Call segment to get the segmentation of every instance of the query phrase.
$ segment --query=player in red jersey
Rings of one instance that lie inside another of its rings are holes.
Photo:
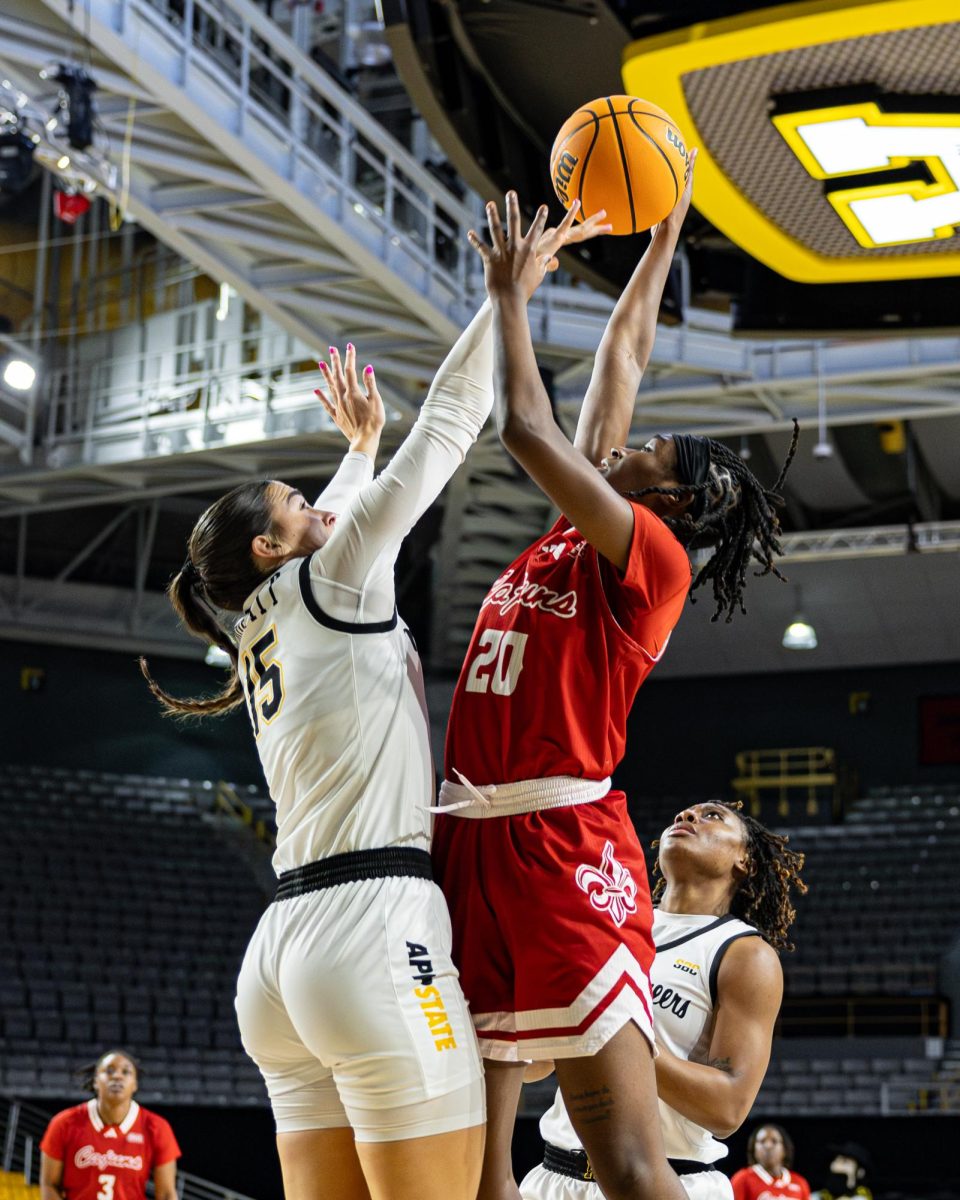
[[[806,1179],[790,1169],[793,1161],[794,1146],[787,1132],[779,1125],[768,1124],[757,1127],[751,1134],[747,1148],[748,1167],[736,1172],[731,1180],[735,1200],[778,1200],[782,1197],[791,1200],[810,1200],[810,1188]]]
[[[716,547],[694,584],[712,579],[718,610],[730,615],[741,603],[746,568],[753,555],[770,571],[779,548],[776,493],[763,488],[734,453],[705,437],[656,437],[637,453],[625,449],[640,377],[653,347],[659,303],[692,190],[689,178],[683,197],[658,230],[613,313],[601,344],[573,446],[553,419],[534,356],[525,300],[543,269],[535,252],[546,209],[522,238],[516,194],[508,194],[506,235],[494,205],[487,207],[493,248],[470,239],[483,257],[496,334],[496,409],[501,441],[564,515],[499,577],[484,601],[454,697],[448,732],[446,774],[434,843],[434,864],[451,908],[454,954],[487,1064],[488,1131],[480,1200],[518,1200],[509,1147],[526,1062],[554,1060],[566,1106],[608,1200],[682,1200],[684,1194],[664,1155],[657,1105],[648,971],[653,958],[652,917],[643,853],[630,823],[624,794],[610,791],[610,775],[624,753],[627,716],[638,688],[664,652],[691,586],[687,547],[693,540]]]
[[[41,1200],[145,1200],[147,1182],[153,1177],[156,1200],[176,1200],[176,1161],[181,1152],[168,1121],[138,1104],[133,1098],[138,1086],[138,1064],[126,1050],[108,1050],[95,1062],[88,1083],[95,1096],[88,1101],[55,1114],[41,1141]]]

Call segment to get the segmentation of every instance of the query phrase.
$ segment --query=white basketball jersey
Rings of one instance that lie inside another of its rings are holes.
[[[412,429],[390,463],[376,479],[359,455],[317,503],[322,508],[343,510],[326,544],[308,557],[287,563],[247,598],[242,619],[235,625],[241,682],[269,790],[277,810],[277,847],[273,861],[277,874],[340,853],[395,846],[429,848],[435,779],[421,664],[409,630],[396,612],[394,566],[403,539],[462,462],[493,405],[493,347],[491,306],[486,302],[444,360]]]
[[[276,807],[278,834],[274,865],[277,873],[338,853],[389,846],[428,847],[434,778],[421,664],[409,630],[396,613],[387,621],[350,624],[326,615],[316,598],[309,557],[285,564],[252,598],[241,626],[239,643],[241,678],[266,780]]]
[[[702,1038],[710,1037],[716,994],[716,980],[723,954],[732,942],[744,936],[759,936],[755,928],[731,915],[721,917],[666,913],[654,910],[653,934],[656,954],[650,973],[656,1038],[677,1056],[686,1060]],[[727,1155],[727,1147],[710,1133],[659,1100],[661,1122],[667,1158],[712,1164]],[[539,1121],[543,1140],[564,1150],[582,1149],[558,1090],[553,1104]]]

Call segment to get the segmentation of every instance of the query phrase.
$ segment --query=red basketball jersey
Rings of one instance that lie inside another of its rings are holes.
[[[52,1118],[41,1143],[41,1150],[51,1158],[63,1162],[63,1192],[66,1200],[144,1200],[146,1185],[155,1168],[180,1157],[181,1152],[169,1123],[165,1119],[133,1102],[126,1118],[120,1125],[105,1126],[100,1118],[95,1099],[62,1111]]]
[[[547,534],[522,553],[498,579],[484,599],[453,699],[446,744],[446,776],[455,780],[454,768],[477,786],[561,775],[600,780],[611,773],[624,754],[627,717],[639,687],[662,655],[690,588],[691,572],[686,552],[664,523],[646,507],[634,503],[634,529],[627,567],[622,574],[561,517]]]
[[[736,1172],[731,1181],[735,1200],[779,1200],[784,1197],[793,1200],[810,1200],[810,1190],[808,1182],[802,1176],[785,1169],[780,1177],[775,1178],[757,1164]]]

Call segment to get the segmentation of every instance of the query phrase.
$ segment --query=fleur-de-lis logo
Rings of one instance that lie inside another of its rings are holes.
[[[637,911],[636,899],[637,887],[628,869],[618,862],[614,856],[613,844],[608,840],[605,844],[599,869],[585,864],[578,867],[576,874],[576,883],[588,896],[593,907],[602,912],[608,912],[618,927],[622,926],[629,915]]]

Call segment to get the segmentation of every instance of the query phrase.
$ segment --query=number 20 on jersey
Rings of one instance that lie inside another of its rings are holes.
[[[478,639],[478,652],[470,662],[465,688],[466,692],[481,693],[491,692],[497,695],[511,696],[515,690],[522,667],[528,635],[514,631],[504,631],[493,629],[485,629]]]

